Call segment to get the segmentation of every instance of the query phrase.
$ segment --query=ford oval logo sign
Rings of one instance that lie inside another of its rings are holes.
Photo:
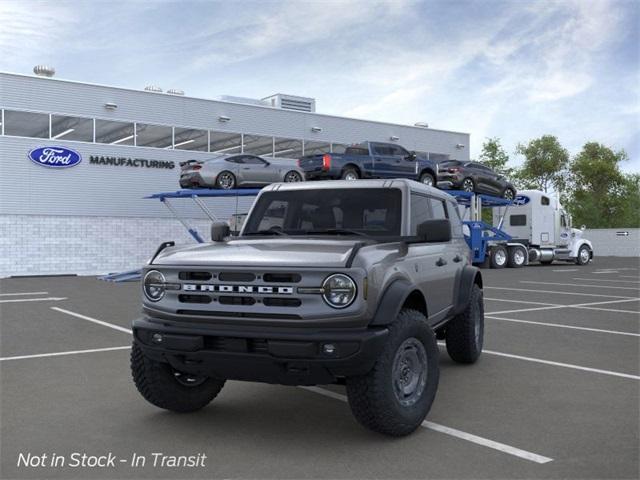
[[[28,155],[30,160],[39,165],[51,168],[67,168],[72,167],[78,164],[82,161],[81,155],[75,151],[64,147],[42,147],[31,150]]]
[[[519,206],[525,205],[529,203],[530,199],[528,196],[522,195],[517,195],[513,202],[514,205]]]

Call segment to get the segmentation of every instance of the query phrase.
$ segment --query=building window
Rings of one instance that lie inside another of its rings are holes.
[[[6,110],[4,112],[4,135],[18,136],[49,139],[49,115],[40,113],[25,112]]]
[[[243,152],[255,155],[266,156],[273,156],[273,137],[269,137],[256,135],[244,135],[244,148]]]
[[[242,149],[242,135],[234,133],[210,131],[210,153],[231,154],[241,153]]]
[[[331,152],[331,144],[326,142],[304,141],[304,155],[311,155],[322,154]]]
[[[134,145],[134,124],[132,123],[116,121],[95,119],[95,141],[98,143],[125,145]]]
[[[299,140],[275,137],[274,140],[274,157],[285,158],[290,158],[297,159],[302,157],[302,148],[303,142]]]
[[[173,144],[173,132],[171,127],[156,125],[136,123],[136,146],[163,148],[171,148]]]
[[[426,155],[428,155],[428,159],[437,163],[438,163],[449,160],[451,156],[444,154],[432,153],[430,152]]]
[[[51,118],[51,139],[56,139],[87,142],[93,142],[93,119],[58,115],[53,114]]]
[[[205,130],[199,130],[176,127],[174,130],[174,148],[181,150],[204,151],[204,152],[208,151],[208,132]]]

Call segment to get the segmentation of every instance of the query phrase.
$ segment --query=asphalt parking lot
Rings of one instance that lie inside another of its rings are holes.
[[[228,382],[219,397],[202,412],[185,415],[166,413],[146,403],[134,388],[129,371],[130,321],[140,312],[138,283],[113,284],[86,277],[15,278],[0,281],[1,478],[508,478],[639,478],[640,298],[640,262],[638,258],[598,258],[586,267],[564,264],[501,270],[485,270],[485,350],[477,365],[455,365],[441,348],[441,380],[435,403],[423,427],[409,437],[394,440],[362,429],[352,416],[340,386],[304,388]],[[203,466],[182,467],[152,466],[153,454],[207,456]],[[68,460],[73,453],[116,456],[115,466],[72,467]],[[46,466],[17,466],[21,454],[37,464],[37,457],[47,453]],[[65,466],[49,466],[54,454],[68,459]],[[134,454],[147,460],[143,468],[130,460]]]

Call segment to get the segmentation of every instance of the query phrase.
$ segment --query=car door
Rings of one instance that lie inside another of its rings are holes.
[[[245,184],[260,185],[265,185],[274,182],[273,172],[270,163],[260,157],[252,155],[244,155],[242,158],[242,163],[240,166],[242,173],[242,177]]]
[[[417,176],[416,166],[417,168],[417,161],[415,156],[410,154],[407,150],[400,146],[391,146],[395,160],[392,166],[394,177],[399,178],[406,178],[415,179]]]
[[[480,165],[481,170],[486,179],[487,190],[490,194],[498,196],[502,194],[502,180],[503,176],[490,168],[484,165]]]
[[[494,193],[493,180],[491,179],[490,170],[482,165],[481,165],[472,161],[469,165],[476,188],[479,193],[490,194],[490,195]]]
[[[456,250],[451,241],[440,243],[415,243],[410,245],[411,253],[409,257],[411,262],[415,263],[414,268],[420,288],[425,296],[430,319],[437,320],[444,319],[453,305],[455,274],[457,270],[457,265],[454,261]],[[443,201],[412,191],[410,208],[412,235],[416,234],[418,225],[427,220],[435,218],[448,218]]]
[[[374,160],[374,176],[378,178],[394,178],[394,166],[396,159],[393,153],[393,149],[389,146],[385,144],[380,144],[372,143],[371,148]]]

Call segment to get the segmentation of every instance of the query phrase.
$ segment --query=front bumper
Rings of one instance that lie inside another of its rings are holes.
[[[319,330],[315,328],[279,329],[273,328],[257,330],[241,329],[233,330],[197,325],[184,325],[145,317],[133,321],[134,340],[148,357],[158,361],[169,363],[177,370],[187,373],[209,376],[214,378],[263,382],[290,385],[309,385],[334,383],[338,378],[364,374],[372,368],[388,334],[388,329],[383,328]],[[324,345],[333,345],[333,352],[326,352]]]

